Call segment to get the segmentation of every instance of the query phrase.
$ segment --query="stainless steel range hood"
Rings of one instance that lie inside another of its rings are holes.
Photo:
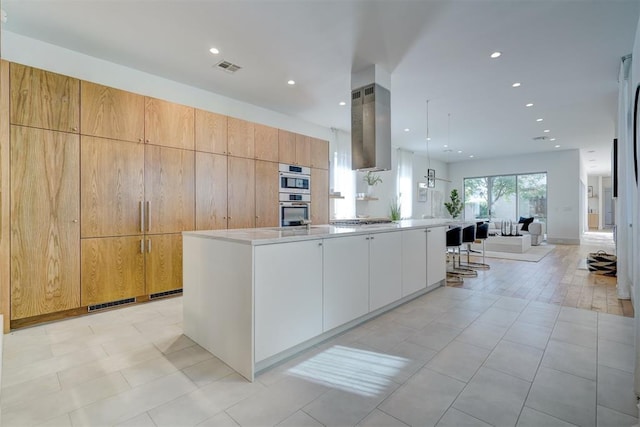
[[[352,77],[352,88],[355,83],[361,83],[363,78],[369,79],[369,83],[352,89],[351,123],[352,151],[352,169],[357,170],[376,171],[391,170],[391,148],[390,91],[374,80],[380,76],[380,70],[375,66]]]

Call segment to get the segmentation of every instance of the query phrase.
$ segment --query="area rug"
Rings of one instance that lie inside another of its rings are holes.
[[[538,246],[532,246],[526,253],[515,253],[492,251],[486,251],[484,256],[491,258],[496,258],[514,260],[532,262],[538,262],[555,249],[555,245],[546,244],[542,244]],[[473,245],[474,250],[481,250],[481,245]]]

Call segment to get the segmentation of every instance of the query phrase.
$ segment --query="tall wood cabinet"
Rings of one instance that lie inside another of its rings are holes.
[[[227,196],[228,228],[232,229],[237,228],[253,228],[255,225],[255,160],[230,156],[228,159]]]
[[[279,172],[278,163],[256,160],[255,163],[255,227],[273,227],[278,226],[279,214],[278,210],[279,208],[278,202],[279,192]]]
[[[311,220],[313,224],[327,224],[329,221],[329,201],[328,197],[329,191],[329,175],[328,170],[324,169],[311,168]]]
[[[9,157],[10,135],[10,81],[9,77],[10,63],[0,59],[0,312],[4,314],[3,319],[3,331],[8,332],[10,328],[10,215],[9,197],[10,189],[9,183],[10,181],[9,171],[10,161]]]
[[[223,229],[227,228],[227,156],[216,154],[197,152],[195,154],[195,229],[200,230]]]

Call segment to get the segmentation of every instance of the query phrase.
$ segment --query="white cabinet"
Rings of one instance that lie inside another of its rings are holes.
[[[324,263],[323,267],[324,285],[323,293],[324,307],[323,331],[327,331],[368,313],[369,309],[369,243],[368,236],[358,235],[324,240]]]
[[[305,241],[259,246],[255,248],[254,269],[255,339],[255,360],[258,362],[314,337],[322,333],[322,240]]]
[[[446,256],[445,252],[446,244],[446,232],[445,227],[434,227],[427,229],[427,287],[430,287],[446,278]]]
[[[402,231],[402,297],[409,295],[419,290],[426,288],[427,284],[427,233],[432,229],[414,229]]]
[[[402,297],[402,253],[399,249],[402,245],[402,233],[396,232],[370,234],[369,237],[369,311],[373,311],[397,300]]]

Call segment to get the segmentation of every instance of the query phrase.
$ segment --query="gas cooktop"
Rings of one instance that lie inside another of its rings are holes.
[[[361,225],[376,224],[391,223],[392,221],[387,218],[356,218],[354,219],[339,219],[330,221],[330,224],[336,226],[348,226]]]

